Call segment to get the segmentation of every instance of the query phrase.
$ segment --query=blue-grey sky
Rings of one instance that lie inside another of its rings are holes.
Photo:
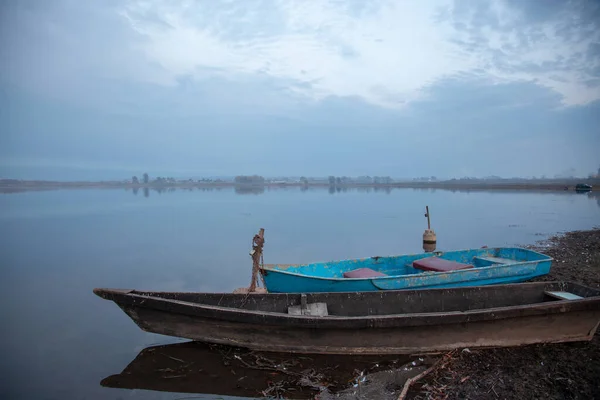
[[[253,173],[268,175],[384,175],[404,177],[587,175],[600,167],[600,1],[525,0],[330,1],[282,0],[102,0],[7,0],[0,3],[0,177],[51,179],[115,179],[137,175],[208,176]]]

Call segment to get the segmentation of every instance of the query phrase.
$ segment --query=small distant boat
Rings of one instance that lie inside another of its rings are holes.
[[[295,265],[270,264],[262,266],[260,270],[267,290],[271,293],[315,292],[338,292],[444,288],[523,282],[549,273],[553,259],[546,255],[525,248],[500,247],[502,248],[487,248],[416,254],[387,257],[380,257]]]
[[[592,190],[592,186],[588,184],[584,184],[580,183],[575,186],[575,190],[578,192],[588,192]]]
[[[96,295],[114,302],[144,331],[218,344],[249,348],[253,350],[300,353],[345,354],[419,354],[465,348],[518,346],[528,344],[592,340],[600,321],[600,290],[568,282],[536,282],[528,283],[461,288],[351,293],[263,294],[146,292],[130,290],[94,289]]]

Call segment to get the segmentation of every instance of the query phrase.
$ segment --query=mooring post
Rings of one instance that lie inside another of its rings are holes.
[[[251,283],[248,292],[254,292],[258,283],[258,278],[259,268],[262,257],[263,246],[265,241],[264,238],[264,228],[260,228],[259,233],[255,235],[252,241],[252,249],[250,253],[253,263]]]

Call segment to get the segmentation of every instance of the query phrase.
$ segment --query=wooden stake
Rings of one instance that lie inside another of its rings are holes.
[[[426,370],[416,376],[410,378],[405,382],[402,390],[397,400],[405,400],[406,397],[411,386],[412,385],[442,365],[442,361],[446,358],[450,358],[452,352],[450,352],[445,355],[441,357],[430,367]]]
[[[261,228],[258,234],[254,236],[252,243],[252,248],[251,255],[253,262],[252,274],[251,283],[248,292],[255,292],[258,281],[258,276],[260,263],[262,255],[262,250],[264,243],[264,228]]]

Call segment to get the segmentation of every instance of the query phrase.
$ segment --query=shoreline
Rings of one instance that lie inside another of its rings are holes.
[[[329,183],[312,183],[306,184],[293,182],[287,183],[239,184],[232,182],[185,182],[136,184],[124,182],[67,182],[45,181],[19,181],[6,179],[0,181],[0,193],[12,193],[33,191],[88,189],[111,189],[152,190],[230,188],[251,191],[257,191],[274,188],[294,188],[307,189],[316,188],[340,191],[352,189],[374,189],[378,190],[411,189],[472,190],[488,191],[493,190],[528,191],[575,191],[575,186],[579,183],[585,183],[592,186],[592,190],[600,185],[600,179],[591,179],[551,181],[545,182],[541,181],[521,182],[492,182],[478,181],[474,182],[454,181],[424,182],[398,182],[386,184],[356,183],[329,185]]]

